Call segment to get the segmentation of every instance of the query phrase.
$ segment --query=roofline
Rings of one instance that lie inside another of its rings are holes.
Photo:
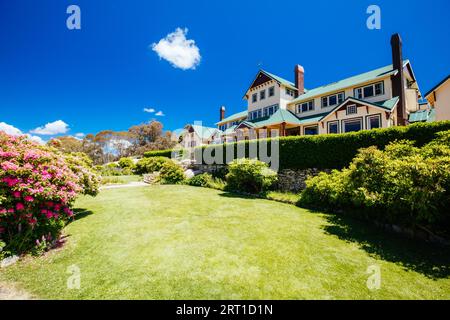
[[[241,113],[246,112],[246,115],[244,115],[240,117],[232,118],[226,121],[223,121],[233,116],[234,114],[220,121],[215,123],[215,125],[219,125],[221,124],[230,122],[238,119],[242,119],[247,117],[248,112],[249,111],[246,110],[236,113],[237,114]]]
[[[426,98],[439,88],[450,79],[450,74],[448,75],[447,76],[447,77],[442,80],[430,90],[425,94],[425,98]]]
[[[347,97],[342,103],[338,105],[333,109],[326,115],[321,119],[320,118],[319,122],[324,120],[334,113],[334,112],[340,108],[346,103],[350,101],[352,101],[358,103],[369,105],[369,106],[381,109],[387,112],[393,112],[399,101],[399,99],[398,98],[393,108],[391,109],[386,108],[381,106],[374,103],[363,100],[358,99],[353,97]]]
[[[250,89],[253,85],[256,80],[257,76],[259,73],[263,73],[265,75],[270,78],[281,86],[282,84],[281,82],[277,80],[270,74],[264,70],[260,68],[257,74],[253,79],[253,80],[248,88],[245,92],[244,96],[242,98],[244,99],[246,95],[249,91]],[[296,90],[298,90],[299,89],[294,87],[296,86],[290,86]],[[286,81],[288,81],[287,79]]]

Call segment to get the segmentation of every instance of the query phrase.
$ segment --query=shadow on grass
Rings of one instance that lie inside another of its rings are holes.
[[[404,269],[414,271],[422,274],[432,279],[446,278],[450,276],[450,248],[438,245],[422,242],[423,241],[409,239],[404,236],[388,232],[364,222],[355,220],[351,218],[333,215],[327,215],[326,218],[330,224],[324,227],[326,234],[334,235],[343,240],[357,243],[364,250],[372,256],[401,265]]]
[[[258,199],[262,198],[257,196],[256,195],[239,193],[229,192],[225,191],[221,193],[220,192],[219,196],[230,198],[234,198],[251,199]]]
[[[90,210],[82,208],[77,208],[73,210],[74,214],[74,221],[82,219],[94,213]]]

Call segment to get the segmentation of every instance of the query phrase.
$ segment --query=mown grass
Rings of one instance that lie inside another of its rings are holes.
[[[126,184],[131,182],[135,182],[142,181],[142,177],[138,175],[124,175],[122,176],[102,176],[101,183],[103,185],[123,184]]]
[[[77,201],[77,220],[66,227],[67,241],[65,247],[38,258],[28,258],[9,268],[0,270],[0,281],[14,284],[40,298],[57,299],[446,299],[450,298],[449,250],[418,243],[384,233],[362,224],[272,201],[234,195],[223,191],[185,186],[156,185],[154,186],[103,190],[97,198],[83,197]],[[367,288],[368,268],[374,265],[379,266],[381,271],[381,287],[376,291]],[[80,269],[81,285],[79,290],[66,288],[71,275],[68,268],[74,265]]]

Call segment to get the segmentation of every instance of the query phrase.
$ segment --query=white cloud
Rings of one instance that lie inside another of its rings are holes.
[[[69,129],[69,126],[65,122],[61,120],[58,120],[51,123],[47,123],[45,126],[36,128],[36,129],[30,131],[30,133],[42,135],[51,135],[62,134],[66,133]]]
[[[159,112],[155,113],[156,116],[165,116],[165,114],[161,111],[157,111]]]
[[[83,133],[77,133],[76,132],[75,137],[80,138],[82,138],[86,135]]]
[[[3,131],[8,134],[14,136],[18,136],[23,135],[23,132],[19,129],[15,127],[4,122],[0,122],[0,131]],[[29,134],[26,134],[29,140],[36,142],[40,144],[45,144],[46,142],[41,138],[40,137]]]
[[[15,127],[4,122],[0,122],[0,131],[4,131],[5,133],[10,135],[17,136],[22,134],[22,131],[19,129]]]
[[[42,145],[46,143],[41,137],[28,134],[25,135],[27,136],[29,140],[36,142]]]
[[[199,48],[195,45],[195,41],[186,39],[187,29],[176,28],[175,32],[169,34],[164,38],[163,38],[157,43],[152,43],[152,50],[156,52],[160,58],[168,61],[175,67],[183,70],[194,69],[199,65],[201,58]]]
[[[155,109],[151,108],[144,108],[143,111],[149,113],[154,113],[155,111]]]

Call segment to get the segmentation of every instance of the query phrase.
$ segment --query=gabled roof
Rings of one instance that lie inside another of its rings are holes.
[[[427,97],[435,91],[446,82],[450,79],[450,75],[449,75],[441,81],[435,86],[425,94],[425,97]]]
[[[254,122],[257,128],[258,127],[259,128],[278,124],[283,123],[297,125],[295,124],[300,124],[300,120],[294,114],[287,110],[282,109],[278,109],[273,115],[266,119],[259,121]]]
[[[345,79],[323,86],[308,90],[305,94],[301,95],[297,98],[290,102],[289,104],[307,100],[315,97],[324,95],[346,89],[347,88],[355,86],[379,79],[388,76],[395,75],[398,71],[395,69],[393,69],[393,64],[380,68]],[[410,63],[409,60],[404,60],[404,67]]]
[[[260,69],[256,75],[254,79],[251,84],[245,92],[247,93],[253,86],[255,82],[258,78],[260,74],[262,74],[277,82],[278,84],[283,85],[293,90],[298,90],[294,83],[268,72],[262,69]]]
[[[382,109],[391,112],[399,102],[399,97],[395,97],[391,99],[375,103],[359,99],[352,97],[348,97],[348,98],[334,108],[328,113],[319,120],[323,120],[349,102],[353,102]]]
[[[279,83],[294,90],[298,90],[294,83],[292,82],[275,75],[266,71],[261,69],[260,72],[262,72],[266,74],[269,77],[273,79]]]
[[[185,128],[189,126],[193,128],[194,132],[202,139],[208,139],[218,132],[222,132],[220,130],[216,128],[206,127],[198,125],[190,125],[190,124],[185,127]]]
[[[218,125],[229,122],[238,120],[244,118],[246,118],[248,114],[247,110],[237,113],[231,115],[216,123],[216,125]]]

